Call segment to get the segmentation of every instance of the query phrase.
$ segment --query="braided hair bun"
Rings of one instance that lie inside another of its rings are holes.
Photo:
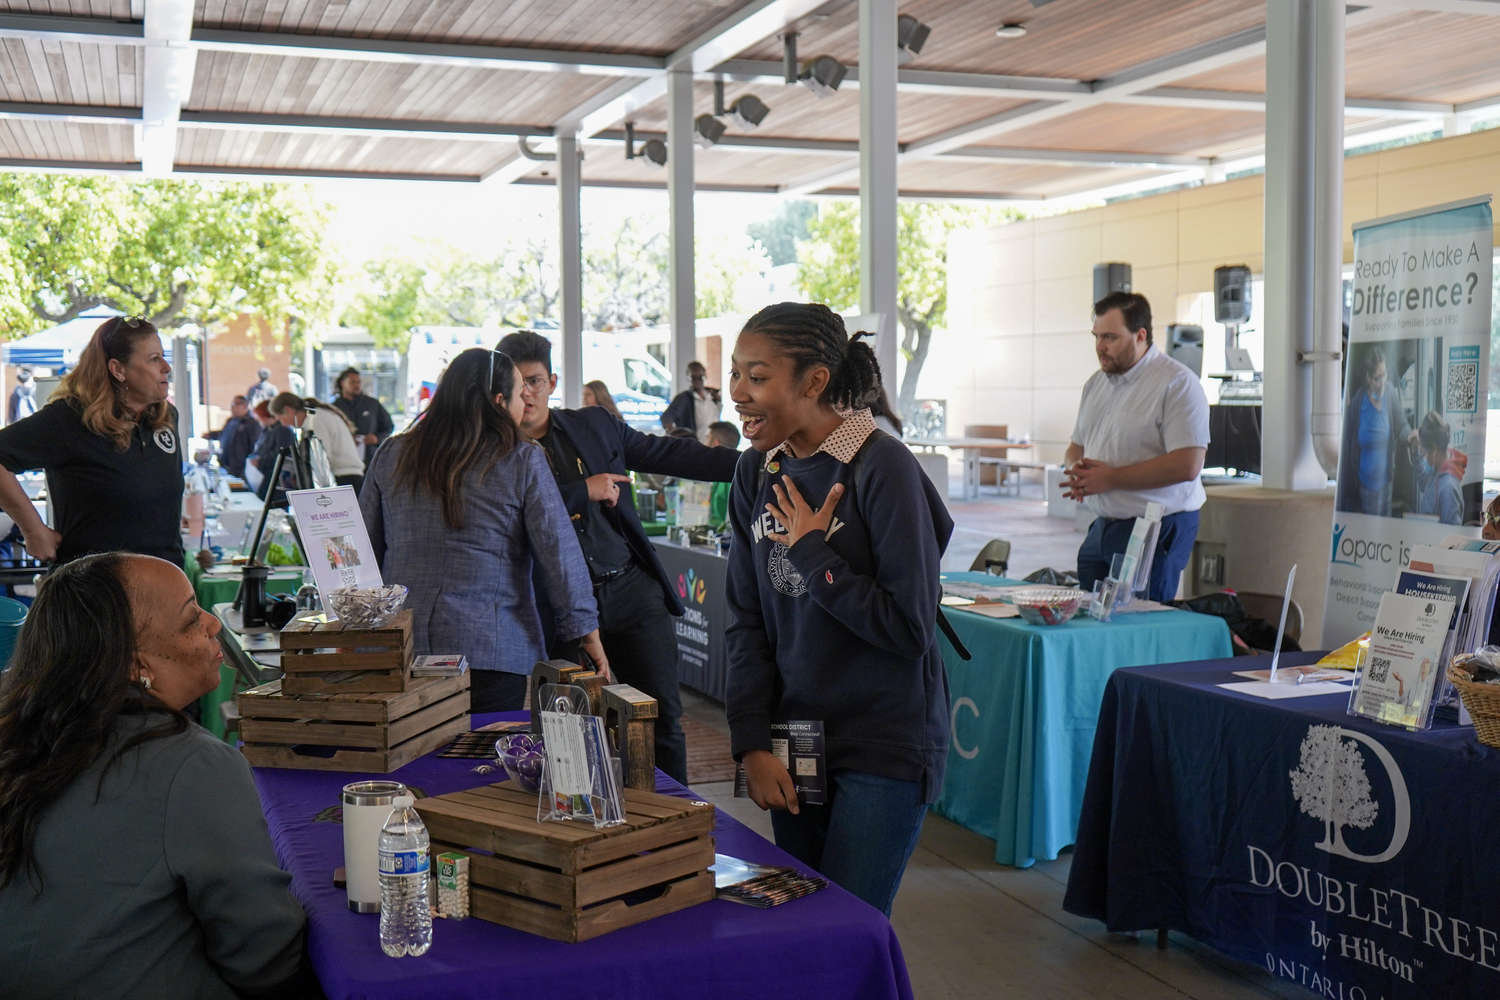
[[[881,373],[873,349],[861,339],[874,336],[866,332],[858,332],[851,338],[847,332],[842,317],[821,303],[783,302],[764,308],[749,319],[740,334],[752,333],[770,337],[794,362],[794,374],[799,378],[813,367],[821,366],[828,369],[831,379],[819,399],[843,411],[869,407],[883,392]]]

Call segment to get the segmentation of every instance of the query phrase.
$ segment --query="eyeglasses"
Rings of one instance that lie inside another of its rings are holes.
[[[1500,526],[1500,514],[1493,513],[1486,511],[1482,513],[1482,527],[1493,525]]]
[[[538,375],[523,379],[523,384],[527,392],[534,394],[541,391],[548,386],[549,378],[545,376]]]

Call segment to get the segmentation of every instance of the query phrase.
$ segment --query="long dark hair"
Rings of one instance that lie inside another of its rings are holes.
[[[41,874],[34,850],[37,831],[45,812],[108,747],[114,723],[121,714],[150,712],[164,715],[163,724],[140,731],[121,743],[100,774],[101,786],[105,772],[128,751],[149,740],[185,731],[186,718],[131,683],[130,675],[136,654],[136,624],[123,577],[129,555],[119,552],[87,556],[59,568],[44,579],[18,639],[11,666],[0,683],[0,889],[25,870],[37,892],[41,892]]]
[[[475,348],[461,352],[443,373],[430,403],[416,427],[400,436],[405,441],[396,461],[395,479],[414,493],[421,487],[441,499],[445,526],[451,530],[463,528],[463,499],[460,488],[463,479],[474,467],[481,467],[481,475],[513,450],[520,440],[520,431],[509,411],[493,401],[497,394],[511,400],[515,389],[514,362],[502,352]]]
[[[764,308],[749,319],[740,332],[769,336],[795,363],[794,373],[799,379],[811,368],[821,366],[830,370],[830,380],[818,400],[836,408],[852,410],[868,407],[883,394],[881,372],[873,351],[861,339],[872,335],[862,332],[848,336],[842,317],[823,304],[784,302]]]

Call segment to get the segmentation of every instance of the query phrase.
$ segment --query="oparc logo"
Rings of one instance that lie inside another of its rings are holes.
[[[1403,566],[1406,561],[1404,547],[1398,543],[1372,539],[1344,537],[1348,524],[1339,524],[1333,529],[1331,563],[1357,566],[1369,562],[1387,564],[1395,562]]]

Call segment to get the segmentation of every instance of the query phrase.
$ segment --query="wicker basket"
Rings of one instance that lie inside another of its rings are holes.
[[[1462,658],[1457,658],[1449,667],[1448,676],[1459,694],[1474,723],[1480,743],[1494,747],[1500,747],[1500,685],[1474,683],[1459,665]]]

